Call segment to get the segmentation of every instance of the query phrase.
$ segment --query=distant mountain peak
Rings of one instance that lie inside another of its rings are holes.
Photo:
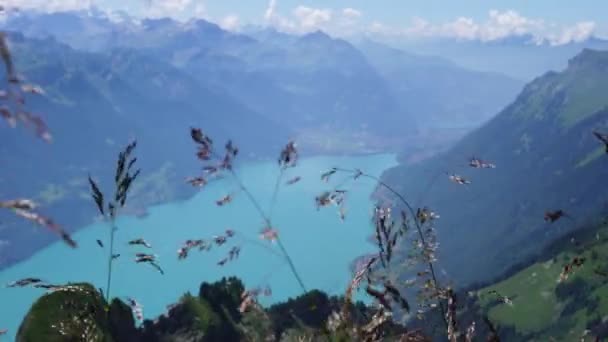
[[[585,67],[608,67],[608,51],[604,51],[587,48],[584,48],[581,52],[572,58],[568,62],[568,68]]]
[[[331,41],[334,39],[322,30],[316,30],[316,31],[309,33],[306,34],[301,37],[301,40],[322,41]]]
[[[150,30],[160,29],[174,25],[176,23],[170,18],[167,17],[163,18],[148,18],[141,20],[141,24],[145,29]]]
[[[189,21],[185,24],[184,29],[189,30],[204,30],[221,31],[222,29],[216,24],[200,18],[196,18]]]

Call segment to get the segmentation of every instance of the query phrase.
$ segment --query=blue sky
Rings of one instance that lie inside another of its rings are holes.
[[[236,30],[246,24],[270,25],[284,31],[303,32],[321,29],[335,35],[344,36],[359,33],[371,33],[417,38],[442,36],[463,39],[494,40],[514,35],[531,34],[540,40],[551,41],[556,44],[583,39],[591,35],[608,37],[608,0],[391,0],[4,0],[7,4],[25,7],[43,7],[50,10],[59,9],[81,8],[92,4],[106,10],[122,10],[136,16],[170,16],[183,20],[193,17],[201,17],[220,24],[227,29]]]

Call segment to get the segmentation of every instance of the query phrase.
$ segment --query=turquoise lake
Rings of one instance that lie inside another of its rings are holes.
[[[167,305],[176,302],[187,290],[196,295],[202,281],[215,281],[224,276],[239,276],[249,288],[268,285],[273,289],[273,297],[261,300],[264,305],[301,294],[299,286],[283,259],[277,256],[281,252],[275,244],[260,240],[259,234],[264,224],[252,205],[227,174],[225,179],[218,180],[204,188],[189,200],[161,205],[149,208],[149,215],[143,218],[122,217],[117,222],[115,250],[122,255],[115,261],[111,295],[115,297],[133,297],[143,304],[145,318],[153,318],[165,312]],[[373,232],[370,222],[372,210],[371,194],[375,187],[375,182],[364,179],[346,183],[345,187],[348,191],[346,220],[341,222],[336,207],[316,209],[314,197],[349,177],[337,173],[330,183],[321,182],[320,174],[333,166],[360,168],[369,174],[380,175],[383,170],[397,164],[393,154],[350,157],[315,157],[302,159],[297,167],[286,172],[282,183],[295,176],[302,176],[301,182],[289,186],[281,185],[272,219],[286,248],[291,256],[308,289],[321,289],[333,294],[343,293],[351,277],[349,266],[355,257],[375,251],[366,238]],[[74,250],[58,242],[40,251],[29,259],[0,272],[0,285],[26,277],[38,277],[50,283],[89,282],[99,287],[105,287],[107,249],[101,249],[96,242],[97,238],[107,242],[109,229],[106,224],[98,223],[85,227],[73,236],[80,246]],[[29,288],[0,288],[0,328],[9,328],[8,339],[13,340],[21,320],[31,305],[45,291]],[[275,162],[247,164],[237,168],[237,173],[266,211],[269,210],[273,189],[279,170]],[[193,249],[186,260],[177,260],[177,250],[186,239],[209,239],[215,235],[222,235],[227,228],[235,229],[236,235],[223,246],[204,252]],[[143,237],[151,244],[166,275],[161,274],[148,265],[134,263],[134,255],[138,252],[150,252],[150,250],[128,246],[128,240]],[[216,265],[235,244],[241,247],[240,257],[222,267]],[[235,193],[234,202],[219,208],[214,202],[229,193]]]

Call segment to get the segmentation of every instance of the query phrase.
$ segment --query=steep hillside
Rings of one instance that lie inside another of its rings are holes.
[[[591,134],[592,130],[608,131],[608,98],[605,94],[608,84],[608,52],[586,50],[571,60],[568,69],[560,73],[551,72],[528,84],[514,102],[487,124],[467,136],[450,150],[416,166],[408,167],[400,166],[387,171],[382,178],[392,184],[415,203],[430,206],[442,215],[438,225],[441,244],[439,263],[459,285],[492,278],[560,235],[574,228],[576,223],[604,209],[608,194],[599,187],[608,174],[608,160],[602,153],[603,146]],[[474,156],[496,163],[497,169],[474,169],[467,167],[468,159]],[[550,224],[543,221],[544,211],[562,209],[572,216]],[[446,174],[454,172],[472,181],[471,185],[463,186],[450,182]],[[483,258],[479,258],[480,250],[485,254]]]
[[[585,330],[589,330],[590,335],[604,338],[608,337],[608,327],[605,323],[605,318],[608,313],[608,279],[596,273],[596,271],[603,273],[608,269],[606,229],[598,230],[598,238],[586,243],[584,249],[568,248],[546,260],[542,260],[498,283],[477,291],[479,304],[491,320],[505,327],[512,327],[522,340],[548,340],[552,337],[560,341],[573,341],[585,334]],[[582,257],[586,260],[583,266],[574,270],[567,280],[557,282],[565,264],[571,262],[574,257]],[[513,306],[496,304],[491,297],[486,295],[490,291],[495,291],[512,299]]]
[[[551,243],[545,248],[538,250],[535,255],[496,278],[484,284],[476,284],[460,291],[456,295],[458,303],[458,319],[461,324],[468,324],[473,321],[477,322],[477,332],[483,336],[489,329],[488,325],[483,323],[485,317],[495,326],[502,341],[602,341],[608,337],[608,303],[606,299],[608,288],[607,262],[608,228],[605,217],[580,226],[577,230]],[[436,340],[444,340],[440,312],[430,311],[424,321],[414,320],[409,323],[410,328],[420,328]],[[576,257],[583,261],[564,274],[565,265],[571,264]]]

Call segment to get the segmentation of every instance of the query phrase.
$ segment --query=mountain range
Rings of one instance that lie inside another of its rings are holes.
[[[409,131],[415,125],[438,127],[464,126],[469,130],[492,116],[512,99],[523,83],[501,74],[473,72],[448,61],[437,63],[438,58],[405,53],[377,43],[358,46],[341,39],[333,38],[320,31],[299,36],[282,33],[270,28],[251,28],[242,33],[225,31],[215,24],[199,19],[183,23],[168,19],[144,19],[140,21],[127,17],[120,21],[112,20],[102,13],[78,12],[40,13],[26,11],[9,17],[3,27],[22,32],[29,37],[43,37],[52,36],[76,49],[102,53],[118,48],[132,48],[185,71],[212,88],[223,89],[249,107],[276,121],[286,123],[302,137],[302,142],[311,144],[318,150],[326,150],[337,141],[331,135],[366,137],[371,149],[394,145],[393,138],[403,136],[402,127],[407,126]],[[392,53],[400,55],[390,66],[386,62]],[[378,113],[375,120],[369,120],[369,112]],[[431,89],[438,97],[426,96]],[[458,89],[459,84],[467,84],[466,89]],[[469,99],[462,105],[462,94]],[[447,95],[456,90],[457,94]]]
[[[489,118],[503,109],[504,105],[514,99],[514,94],[520,90],[522,86],[521,82],[514,79],[504,79],[500,88],[495,86],[497,80],[505,76],[503,74],[488,72],[478,72],[463,68],[451,61],[442,57],[422,56],[410,53],[369,40],[364,40],[357,45],[364,53],[370,62],[389,83],[390,89],[403,107],[409,108],[413,111],[412,115],[420,127],[441,127],[445,128],[476,127],[482,124]],[[416,112],[418,108],[425,108],[425,112]],[[432,102],[428,99],[427,94],[432,94]]]
[[[539,42],[531,35],[525,34],[487,42],[449,39],[432,39],[414,42],[407,42],[396,40],[386,42],[393,46],[410,51],[416,51],[421,54],[436,55],[441,55],[466,68],[487,72],[500,72],[519,80],[530,81],[549,70],[560,71],[566,68],[570,58],[586,48],[600,50],[608,49],[608,39],[591,36],[585,40],[556,45],[546,42]]]

